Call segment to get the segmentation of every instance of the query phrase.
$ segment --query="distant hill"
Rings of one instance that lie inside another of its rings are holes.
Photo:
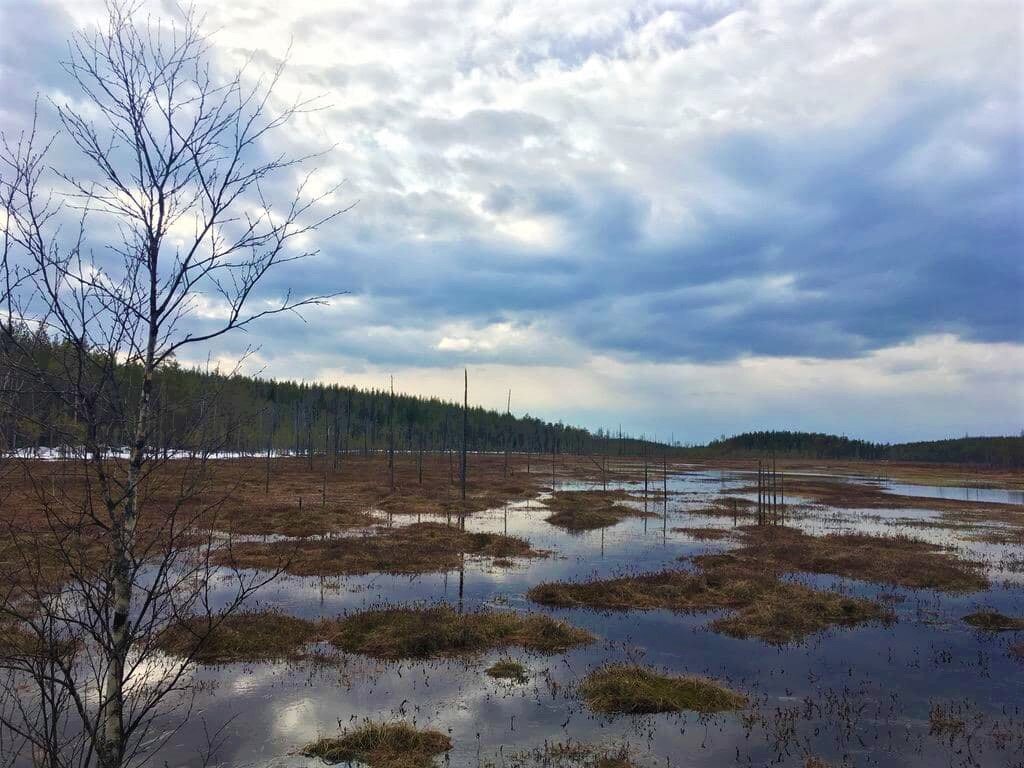
[[[1024,437],[993,436],[989,437],[974,437],[892,444],[876,443],[840,436],[820,433],[785,431],[760,431],[746,433],[714,441],[697,451],[704,455],[729,457],[759,456],[770,453],[795,457],[830,459],[857,459],[968,463],[1007,467],[1024,467]]]

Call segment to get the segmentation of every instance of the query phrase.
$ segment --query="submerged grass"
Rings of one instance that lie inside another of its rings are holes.
[[[516,683],[522,683],[526,682],[528,678],[527,671],[524,665],[516,661],[509,659],[503,659],[495,663],[484,672],[492,678],[509,680]]]
[[[711,713],[739,709],[746,705],[746,697],[713,681],[697,677],[680,677],[663,675],[646,668],[634,665],[610,665],[591,672],[580,685],[580,692],[590,710],[606,714],[637,714],[688,711]]]
[[[627,492],[619,490],[610,491],[588,490],[586,491],[565,491],[556,493],[544,503],[553,513],[545,520],[551,524],[572,531],[584,531],[612,526],[630,517],[655,516],[619,502],[630,498]]]
[[[378,723],[368,722],[354,730],[343,732],[341,736],[322,738],[303,747],[301,754],[308,757],[316,757],[330,764],[359,762],[374,768],[429,768],[435,765],[435,758],[451,749],[453,744],[446,735],[434,730],[419,730],[405,722],[389,723]]]
[[[1024,630],[1024,619],[1004,615],[994,611],[980,611],[963,617],[963,621],[977,628],[991,632]]]
[[[333,645],[345,651],[387,660],[435,658],[478,653],[501,647],[518,646],[541,653],[559,653],[575,646],[590,643],[595,639],[590,633],[540,614],[521,615],[513,613],[486,611],[460,613],[447,606],[425,608],[395,608],[365,611],[348,616],[333,623],[326,638]]]
[[[421,573],[458,569],[462,554],[468,554],[507,559],[511,557],[539,557],[545,554],[531,549],[529,542],[520,538],[495,533],[469,532],[441,523],[425,522],[390,528],[378,528],[368,535],[294,541],[252,542],[237,544],[229,551],[221,553],[219,562],[238,567],[271,570],[282,568],[290,574],[302,576],[338,575],[356,575],[376,572],[397,573]]]

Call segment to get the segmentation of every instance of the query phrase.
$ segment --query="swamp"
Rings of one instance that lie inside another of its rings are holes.
[[[884,469],[857,462],[781,461],[786,499],[773,498],[770,516],[760,508],[755,461],[656,461],[635,457],[469,455],[465,502],[445,453],[395,455],[393,474],[384,455],[331,457],[218,460],[196,500],[194,542],[231,541],[214,557],[205,593],[212,610],[169,626],[154,639],[156,658],[190,656],[191,715],[160,750],[160,764],[188,766],[214,723],[220,723],[211,764],[273,768],[345,763],[384,768],[578,766],[1004,766],[1024,762],[1024,563],[1018,542],[1024,530],[1024,505],[1016,479],[946,466],[888,464]],[[27,514],[40,482],[61,498],[86,492],[70,468],[42,460],[24,463],[32,487],[11,469],[4,475],[6,510],[18,508],[17,537],[0,545],[0,565],[8,599],[17,599],[26,550],[14,544],[34,535],[40,565],[50,550],[42,515]],[[9,621],[0,628],[0,654],[29,657],[38,652],[21,628]],[[220,617],[238,573],[253,575],[262,584],[243,609]],[[57,561],[38,571],[53,585],[63,579]],[[140,531],[141,540],[160,546],[159,524]],[[178,484],[173,460],[162,467],[168,489]],[[150,504],[160,509],[162,483],[154,481]],[[89,559],[88,532],[83,530],[82,558]]]

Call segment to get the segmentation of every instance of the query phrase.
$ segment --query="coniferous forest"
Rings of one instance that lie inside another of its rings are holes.
[[[271,379],[186,367],[173,360],[160,368],[155,380],[155,396],[160,417],[153,443],[162,450],[184,450],[214,447],[219,451],[245,454],[288,453],[292,455],[366,453],[389,448],[394,423],[395,451],[448,451],[462,448],[462,404],[453,399],[417,397],[381,389]],[[471,406],[467,419],[467,450],[474,452],[503,451],[541,453],[636,455],[655,453],[677,458],[757,457],[772,454],[794,458],[950,462],[1000,467],[1024,467],[1024,436],[976,437],[894,444],[877,443],[830,434],[782,430],[752,431],[703,444],[679,443],[671,445],[600,428],[595,431],[526,415],[519,416]],[[24,329],[17,343],[36,357],[35,368],[52,372],[52,380],[19,380],[8,373],[4,386],[19,403],[19,418],[5,417],[2,421],[2,444],[6,450],[27,450],[81,443],[75,405],[59,394],[69,356],[63,344]],[[111,423],[121,423],[113,415],[133,412],[135,403],[120,398],[121,393],[137,392],[137,387],[123,386],[101,398],[112,413]],[[131,366],[120,366],[118,377],[126,385],[140,373]],[[125,445],[125,437],[110,433],[105,441],[112,446]],[[201,434],[192,427],[201,421]]]

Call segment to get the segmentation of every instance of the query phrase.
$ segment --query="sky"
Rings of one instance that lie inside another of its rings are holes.
[[[1024,429],[1024,2],[925,0],[602,2],[597,0],[356,2],[199,0],[214,67],[225,73],[247,62],[255,75],[289,61],[272,104],[317,97],[321,109],[299,117],[273,140],[273,152],[318,152],[314,190],[344,182],[327,204],[353,208],[309,238],[316,255],[271,276],[264,294],[347,292],[323,307],[267,320],[203,353],[227,367],[250,346],[246,367],[267,376],[379,387],[456,399],[468,367],[471,403],[503,409],[510,389],[513,413],[694,443],[751,429],[808,429],[884,441],[1017,433]],[[54,125],[51,105],[77,98],[60,62],[70,35],[97,23],[102,3],[0,0],[0,127],[10,135],[28,123],[38,93],[43,126]],[[175,3],[152,1],[144,10],[169,21],[181,14]],[[73,148],[57,137],[51,161],[73,163]]]

